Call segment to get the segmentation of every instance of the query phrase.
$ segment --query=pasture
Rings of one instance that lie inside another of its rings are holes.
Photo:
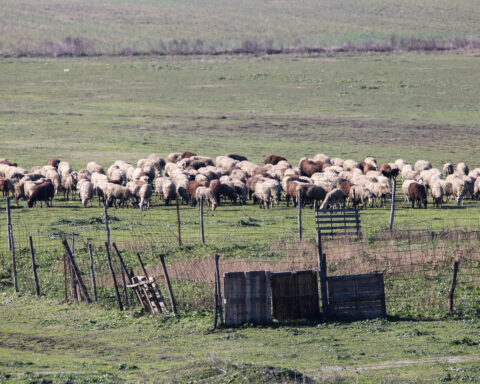
[[[228,3],[211,0],[199,2],[191,0],[176,2],[169,0],[154,1],[114,0],[105,1],[100,4],[91,0],[85,0],[64,4],[51,0],[34,1],[22,0],[5,4],[0,11],[0,55],[5,56],[73,54],[111,54],[165,52],[181,52],[186,43],[189,50],[207,50],[218,51],[258,45],[280,49],[284,47],[319,46],[327,48],[347,44],[361,44],[370,40],[390,45],[392,34],[399,43],[402,38],[415,38],[447,40],[461,39],[478,40],[480,33],[477,20],[478,6],[475,0],[465,0],[460,7],[446,0],[417,2],[412,0],[402,2],[401,6],[384,0],[304,1],[298,4],[285,1],[266,1],[242,0]]]
[[[466,161],[472,169],[477,166],[480,77],[477,54],[464,52],[435,54],[309,55],[271,55],[170,57],[32,58],[0,59],[0,97],[1,155],[26,168],[44,163],[52,155],[69,162],[78,170],[93,160],[107,167],[118,158],[132,163],[149,154],[189,150],[212,157],[230,152],[241,153],[260,165],[266,153],[280,153],[296,166],[300,158],[320,153],[359,160],[373,154],[380,163],[402,158],[412,163],[423,157],[439,168],[445,161]],[[462,311],[452,314],[464,320],[450,320],[443,303],[450,277],[449,264],[430,279],[427,263],[424,275],[388,280],[391,320],[325,324],[297,323],[282,326],[223,329],[211,334],[211,285],[174,282],[181,305],[181,316],[155,319],[133,309],[122,313],[114,311],[112,288],[106,280],[99,305],[61,305],[63,284],[58,255],[49,242],[37,244],[44,298],[37,302],[31,295],[31,281],[25,236],[38,232],[34,241],[60,231],[89,227],[83,238],[101,245],[104,239],[100,207],[82,208],[79,201],[71,202],[57,197],[52,208],[27,209],[25,201],[11,209],[20,252],[21,297],[12,296],[8,253],[2,259],[0,329],[0,379],[15,382],[207,382],[298,382],[301,374],[318,381],[338,382],[473,381],[478,379],[478,312],[475,268],[463,274],[468,281],[457,288]],[[272,242],[276,235],[296,236],[297,210],[282,203],[269,211],[254,206],[220,206],[216,212],[206,212],[206,246],[200,246],[198,209],[181,206],[182,235],[187,247],[169,254],[171,262],[189,261],[190,273],[204,274],[201,261],[220,251],[227,269],[243,262],[280,260],[287,248]],[[134,248],[147,238],[138,235],[147,229],[158,234],[157,245],[175,247],[176,210],[154,200],[150,210],[110,209],[117,239],[132,239]],[[439,209],[415,210],[401,204],[402,196],[398,189],[395,228],[417,230],[478,229],[480,203],[467,200],[463,208],[450,203]],[[389,206],[362,211],[362,225],[368,253],[357,250],[354,265],[371,263],[369,251],[384,247],[378,237],[388,226]],[[314,235],[313,211],[303,209],[305,236],[310,241]],[[145,257],[149,270],[157,271],[158,262],[152,253]],[[339,261],[331,263],[332,273],[347,267]],[[309,253],[297,244],[295,254]],[[98,265],[105,265],[104,257],[98,253]],[[394,299],[404,295],[414,303]],[[126,260],[131,264],[135,255],[127,253]],[[392,249],[400,249],[405,244],[391,244]],[[432,239],[431,249],[438,249]]]
[[[235,48],[247,39],[273,39],[274,44],[305,44],[327,46],[389,40],[392,33],[400,37],[468,38],[476,29],[475,2],[468,1],[458,8],[447,2],[405,3],[403,16],[380,0],[353,2],[326,2],[322,9],[311,4],[255,3],[261,10],[252,16],[253,2],[239,1],[235,6],[216,2],[196,3],[110,1],[98,5],[85,1],[59,6],[26,0],[0,8],[0,85],[0,155],[27,169],[55,156],[80,170],[92,159],[106,168],[118,158],[133,163],[149,154],[191,151],[214,158],[229,152],[241,153],[262,166],[264,155],[277,152],[296,166],[300,158],[318,153],[360,161],[371,154],[381,163],[403,158],[411,163],[424,158],[440,169],[444,162],[467,162],[471,169],[479,167],[480,71],[478,52],[341,54],[142,56],[107,56],[126,48],[145,53],[172,39],[200,40],[215,47]],[[300,268],[315,266],[313,210],[303,209],[305,241],[291,246],[277,241],[278,237],[297,237],[297,210],[282,203],[266,211],[254,206],[225,205],[205,213],[206,246],[200,244],[198,209],[180,206],[183,248],[176,248],[176,208],[154,200],[149,210],[110,209],[114,240],[120,243],[127,263],[135,263],[135,249],[141,249],[149,271],[159,273],[157,250],[166,253],[180,307],[180,316],[152,317],[134,308],[117,313],[101,247],[105,237],[101,207],[82,208],[79,201],[66,201],[57,196],[51,208],[12,206],[12,219],[19,252],[20,295],[12,294],[10,261],[3,229],[0,241],[0,381],[37,383],[224,382],[400,382],[479,381],[478,236],[459,240],[459,230],[479,231],[480,202],[467,200],[462,208],[450,202],[441,209],[413,209],[405,205],[398,185],[395,228],[431,237],[382,238],[388,225],[389,206],[362,210],[362,243],[326,244],[331,274],[385,268],[390,319],[344,323],[294,323],[265,327],[249,326],[211,332],[212,285],[209,261],[214,253],[222,254],[222,271],[268,266]],[[86,241],[94,243],[102,287],[98,305],[64,304],[59,233],[69,234],[77,231],[80,259]],[[67,58],[11,58],[21,51],[34,52],[71,35],[80,37],[102,56]],[[445,306],[451,275],[451,261],[458,255],[472,262],[460,270],[457,311],[448,314]],[[27,244],[28,234],[34,235],[43,297],[33,298]],[[214,9],[219,32],[206,27]],[[29,20],[40,8],[42,14],[33,27]],[[157,22],[169,12],[176,23]],[[263,33],[267,17],[269,35]],[[5,200],[0,199],[2,218]],[[291,34],[300,25],[298,37]]]

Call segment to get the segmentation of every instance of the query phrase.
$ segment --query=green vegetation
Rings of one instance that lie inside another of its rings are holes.
[[[379,161],[392,161],[400,157],[411,162],[423,157],[440,167],[444,161],[467,161],[471,167],[477,166],[479,106],[478,99],[480,88],[478,57],[452,54],[425,55],[417,54],[353,56],[247,56],[243,57],[137,58],[31,59],[0,61],[2,92],[0,96],[0,122],[2,129],[0,153],[26,167],[41,164],[52,155],[71,162],[77,168],[85,166],[88,161],[94,160],[107,166],[118,158],[133,162],[153,151],[165,155],[171,152],[189,150],[213,157],[233,151],[245,154],[253,161],[261,163],[264,155],[275,152],[285,155],[294,165],[303,156],[321,152],[345,158],[361,159],[368,154],[375,154]]]
[[[174,47],[187,43],[190,49],[225,49],[242,47],[248,41],[278,48],[283,46],[318,45],[326,47],[341,45],[350,42],[356,44],[371,40],[389,43],[392,33],[399,39],[404,37],[452,39],[459,38],[479,39],[478,6],[476,0],[464,0],[460,6],[447,0],[425,1],[419,3],[413,0],[404,1],[400,4],[383,0],[325,0],[319,1],[309,0],[300,2],[240,0],[226,2],[215,0],[202,1],[184,0],[180,1],[162,0],[158,1],[108,0],[101,3],[91,0],[62,4],[49,0],[22,0],[4,4],[0,11],[0,50],[3,55],[38,53],[54,55],[58,51],[70,52],[65,38],[79,38],[74,48],[87,53],[118,53],[180,50]]]
[[[3,293],[0,304],[0,373],[2,382],[13,383],[101,383],[168,382],[223,383],[302,382],[302,376],[308,382],[314,381],[375,383],[412,381],[435,383],[446,381],[478,381],[480,377],[478,353],[479,340],[479,325],[477,321],[447,321],[421,322],[380,320],[348,323],[314,324],[294,323],[282,326],[260,327],[247,326],[237,329],[225,329],[210,333],[211,319],[210,313],[197,313],[157,319],[137,316],[136,312],[105,311],[95,306],[63,305],[57,302],[45,299],[38,301],[28,297],[19,298]]]

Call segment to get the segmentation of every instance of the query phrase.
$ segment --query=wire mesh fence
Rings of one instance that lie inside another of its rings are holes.
[[[213,308],[215,272],[214,255],[221,254],[220,274],[236,271],[267,270],[273,272],[318,269],[318,261],[314,210],[307,208],[302,209],[302,241],[299,240],[298,209],[284,206],[268,210],[242,206],[223,206],[214,211],[204,209],[203,222],[205,244],[202,244],[200,213],[198,207],[179,205],[180,227],[177,221],[177,209],[175,205],[143,212],[132,209],[108,209],[110,242],[116,244],[128,268],[138,275],[143,275],[136,254],[140,254],[147,267],[147,274],[156,278],[167,301],[164,273],[159,258],[160,253],[164,255],[179,309]],[[362,219],[361,237],[323,237],[323,250],[327,256],[328,274],[332,276],[380,272],[384,274],[388,315],[401,317],[436,318],[448,315],[448,298],[452,277],[452,266],[454,259],[460,262],[457,287],[455,293],[455,315],[462,317],[480,317],[480,307],[478,300],[480,273],[480,231],[475,230],[475,219],[461,230],[448,228],[441,230],[421,226],[414,229],[397,229],[391,233]],[[108,267],[105,246],[107,235],[103,207],[96,207],[86,210],[74,207],[67,211],[61,204],[48,209],[11,208],[12,227],[15,243],[19,288],[20,292],[34,293],[34,286],[29,241],[31,235],[37,264],[41,293],[62,300],[72,297],[71,287],[65,279],[64,249],[60,240],[67,239],[89,290],[91,278],[88,244],[92,246],[99,301],[108,306],[115,306],[112,274]],[[6,230],[2,229],[0,240],[1,286],[12,286],[12,266]],[[113,268],[123,296],[122,271],[118,259],[112,250]],[[135,302],[131,292],[127,290],[130,304]],[[179,226],[182,246],[179,246]]]

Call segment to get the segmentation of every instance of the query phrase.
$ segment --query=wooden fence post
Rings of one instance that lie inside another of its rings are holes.
[[[396,178],[393,179],[392,197],[391,208],[390,216],[389,229],[391,233],[393,230],[393,226],[395,210],[395,206],[396,190]]]
[[[63,254],[64,273],[64,277],[65,303],[68,303],[68,285],[67,268],[66,253]]]
[[[201,234],[201,238],[202,244],[205,244],[204,229],[203,204],[203,200],[200,200],[200,206],[199,204],[200,212],[200,218]]]
[[[319,273],[320,284],[322,301],[322,318],[325,322],[328,318],[328,306],[327,285],[327,281],[326,260],[326,256],[323,252],[321,238],[321,232],[317,229],[316,243],[317,247],[317,253]]]
[[[449,312],[453,312],[454,308],[454,293],[456,285],[457,279],[458,268],[459,266],[459,261],[454,261],[453,266],[453,271],[452,280],[449,293]]]
[[[109,250],[109,246],[108,242],[105,242],[106,253],[107,255],[107,259],[110,271],[112,276],[115,292],[117,302],[119,310],[123,312],[123,307],[121,299],[119,292],[116,278],[111,259]]]
[[[221,289],[221,283],[219,269],[219,257],[221,257],[217,254],[215,254],[215,262],[216,286],[217,284],[216,289],[218,297],[218,311],[220,319],[220,324],[222,325],[224,324],[223,313],[223,307]]]
[[[83,282],[80,272],[77,266],[73,256],[66,240],[67,239],[63,239],[62,242],[68,257],[71,265],[73,269],[74,274],[78,284],[80,285],[80,289],[83,296],[85,300],[90,304],[91,300],[88,294],[86,287]]]
[[[29,243],[31,258],[32,267],[35,285],[35,289],[36,297],[40,297],[40,291],[38,278],[37,271],[37,266],[35,262],[34,248],[33,245],[32,236],[29,236]]]
[[[90,262],[90,269],[91,277],[92,289],[95,302],[96,301],[98,301],[97,291],[96,284],[95,272],[94,268],[94,264],[93,255],[92,246],[89,242],[88,246],[88,250]]]
[[[298,197],[297,201],[298,205],[298,227],[299,237],[299,241],[302,241],[302,196],[300,190],[298,193]]]
[[[7,228],[7,232],[8,238],[9,249],[11,253],[12,265],[12,274],[13,280],[14,290],[17,294],[19,291],[18,284],[17,271],[16,260],[15,249],[15,245],[12,225],[11,222],[10,199],[7,195],[6,202]]]
[[[175,316],[177,313],[176,304],[172,288],[167,269],[163,254],[160,254],[160,258],[164,274],[165,279],[169,293],[170,299],[172,306],[172,311]]]
[[[178,243],[181,248],[182,245],[181,230],[180,211],[178,198],[178,194],[176,197],[176,206],[177,220],[178,238]]]
[[[110,244],[110,232],[108,214],[107,204],[108,203],[104,202],[104,216],[106,232],[106,241],[109,246]]]

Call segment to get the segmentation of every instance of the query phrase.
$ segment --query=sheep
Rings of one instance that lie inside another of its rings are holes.
[[[165,202],[165,205],[169,205],[171,200],[176,198],[176,187],[174,183],[171,179],[165,177],[161,177],[156,179],[156,192],[159,193]]]
[[[60,160],[55,158],[51,158],[47,159],[47,165],[49,165],[55,168],[58,168],[58,166],[60,162]]]
[[[444,196],[446,200],[447,202],[449,198],[452,199],[454,198],[453,186],[452,182],[445,180],[438,180],[442,187],[444,192]]]
[[[68,201],[69,197],[70,192],[72,195],[72,200],[76,199],[75,198],[75,192],[77,188],[77,183],[78,181],[76,172],[71,172],[73,173],[68,174],[63,177],[61,181],[64,194],[64,199],[66,193],[66,198]]]
[[[452,163],[448,162],[444,164],[442,170],[444,175],[447,176],[448,176],[454,173],[454,167]]]
[[[80,196],[82,203],[82,207],[86,208],[87,203],[90,199],[90,206],[91,204],[91,200],[93,197],[93,191],[94,193],[93,185],[91,182],[85,179],[82,179],[78,181],[77,186],[77,190]]]
[[[69,162],[60,161],[57,167],[58,172],[62,178],[63,178],[69,175],[73,172],[73,170]]]
[[[359,164],[355,161],[350,159],[348,159],[344,161],[343,166],[344,170],[351,171],[356,168],[359,168]]]
[[[335,158],[331,158],[330,161],[332,165],[337,166],[343,168],[345,160],[344,160],[340,158],[334,157]]]
[[[324,199],[327,193],[325,189],[320,186],[312,184],[298,184],[297,191],[300,195],[302,200],[302,205],[307,206],[305,205],[310,204],[312,208],[314,205],[319,206]]]
[[[116,184],[110,183],[106,183],[103,188],[104,198],[109,207],[113,205],[118,209],[118,206],[128,202],[130,203],[130,207],[134,205],[133,199],[130,191],[126,187]]]
[[[376,159],[373,157],[369,156],[364,159],[364,163],[372,166],[377,170],[378,168]]]
[[[431,186],[431,193],[435,207],[442,207],[444,191],[442,185],[439,180],[436,180]]]
[[[15,194],[15,187],[12,181],[6,178],[2,177],[0,177],[0,190],[2,193],[2,195],[4,198],[8,196],[9,192],[13,197]]]
[[[127,176],[125,171],[119,168],[115,169],[114,169],[109,172],[109,181],[112,183],[125,186],[127,183]]]
[[[240,161],[246,161],[248,160],[245,156],[237,154],[231,153],[228,154],[224,156],[229,157],[235,160]]]
[[[403,159],[398,159],[393,163],[396,165],[400,172],[401,173],[405,165],[411,165]]]
[[[138,194],[140,197],[140,205],[139,203],[140,210],[144,211],[144,210],[148,209],[150,205],[150,201],[152,194],[152,185],[147,183],[146,183],[140,187]]]
[[[235,167],[239,164],[239,161],[227,156],[218,156],[215,161],[215,165],[219,168],[223,168],[229,171]],[[249,162],[246,160],[244,160],[244,162]]]
[[[466,186],[465,181],[457,177],[453,180],[452,184],[453,188],[453,192],[456,200],[457,206],[463,206],[463,198],[464,200]]]
[[[202,187],[207,187],[207,185],[203,185],[200,181],[190,181],[187,185],[187,194],[190,200],[190,203],[193,208],[196,204],[196,189],[199,187],[204,186]]]
[[[262,182],[269,187],[271,194],[271,202],[277,205],[278,205],[281,199],[281,194],[282,188],[281,184],[277,181],[272,179],[266,179],[266,180]]]
[[[218,202],[214,192],[209,188],[207,187],[197,187],[195,196],[197,201],[201,203],[206,202],[207,204],[211,204],[211,208],[213,212],[214,211],[218,205]],[[200,210],[200,205],[199,208]]]
[[[417,203],[417,207],[421,209],[421,204],[426,210],[428,202],[427,199],[427,194],[425,185],[415,182],[409,185],[408,189],[408,193],[409,199],[410,199],[412,204],[412,208],[414,208],[415,203]]]
[[[310,177],[315,173],[320,172],[324,169],[325,163],[320,161],[315,162],[311,160],[305,158],[300,162],[299,167],[303,175]]]
[[[197,156],[197,154],[192,152],[186,151],[187,152],[183,152],[180,156],[180,160],[190,158],[194,156]]]
[[[405,197],[405,202],[409,202],[410,201],[409,194],[409,186],[413,183],[415,183],[415,181],[410,179],[403,181],[402,186],[402,192],[404,193]]]
[[[181,155],[183,154],[176,152],[172,153],[170,153],[167,157],[167,163],[175,163],[181,159]]]
[[[52,170],[47,170],[44,175],[44,176],[52,181],[56,195],[64,191],[61,183],[60,176],[57,171],[56,169]]]
[[[328,208],[333,209],[337,208],[340,209],[345,200],[345,196],[341,189],[336,188],[331,191],[327,193],[323,202],[321,206],[320,205],[320,210],[326,211]]]
[[[271,190],[268,185],[262,182],[260,182],[255,185],[254,195],[256,200],[259,204],[260,209],[261,208],[265,208],[269,209],[271,204]]]
[[[78,180],[84,179],[90,181],[91,181],[91,173],[86,169],[81,169],[81,170],[77,172],[78,177],[77,175]]]
[[[240,198],[241,204],[246,204],[247,194],[247,188],[245,183],[238,179],[233,179],[233,183],[235,191]]]
[[[270,164],[275,165],[280,161],[287,161],[287,159],[279,155],[273,154],[269,154],[271,155],[267,155],[264,160],[264,164]]]
[[[54,189],[52,182],[48,180],[39,185],[36,186],[33,192],[30,196],[27,203],[28,207],[32,208],[34,204],[38,201],[45,201],[47,206],[48,207],[53,205]],[[49,204],[50,201],[50,205]]]
[[[103,167],[95,162],[92,161],[88,163],[86,168],[91,174],[96,173],[105,174]]]
[[[419,160],[415,163],[414,168],[417,172],[419,172],[433,168],[430,162],[423,160]]]
[[[352,185],[349,189],[348,199],[352,204],[353,207],[356,208],[362,203],[364,209],[365,208],[369,202],[372,206],[375,198],[371,191],[359,185]]]
[[[465,164],[467,163],[461,162],[459,164],[458,162],[456,169],[456,173],[459,175],[468,175],[469,171],[469,169],[468,165]]]

